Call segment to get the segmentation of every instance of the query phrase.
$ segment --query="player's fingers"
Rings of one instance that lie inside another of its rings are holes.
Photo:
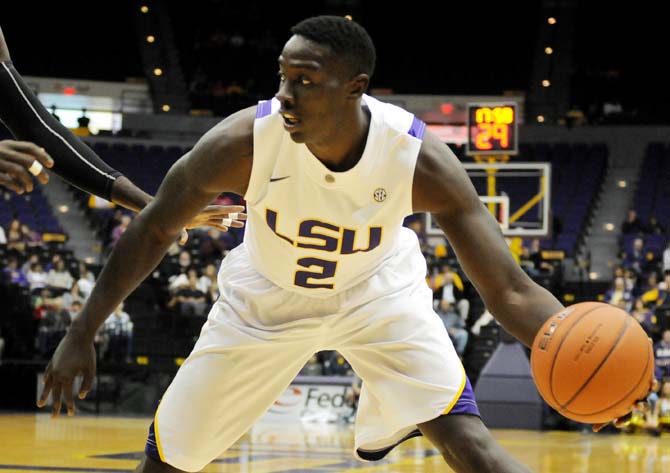
[[[29,173],[26,167],[12,159],[7,159],[3,160],[0,160],[0,171],[12,177],[23,189],[29,192],[32,191],[33,187],[32,177]]]
[[[82,383],[80,387],[78,395],[79,399],[84,399],[87,395],[90,390],[91,390],[94,376],[94,372],[90,371],[85,371],[83,374],[83,378]]]
[[[51,376],[49,375],[47,370],[44,375],[43,380],[44,386],[42,394],[37,402],[37,406],[41,408],[45,406],[50,393],[52,388],[53,380]]]
[[[186,229],[182,229],[179,241],[178,243],[182,246],[186,244],[188,240],[189,237],[188,232]]]
[[[211,221],[207,222],[206,226],[216,229],[222,232],[228,232],[228,227],[221,224],[221,220],[220,219],[216,221]]]
[[[75,406],[73,394],[73,387],[72,382],[68,382],[63,385],[63,390],[62,392],[67,409],[67,416],[73,416],[75,411]]]
[[[53,407],[51,417],[53,418],[57,417],[60,413],[62,402],[62,397],[61,399],[62,391],[62,383],[58,381],[54,381],[53,386],[53,390],[52,397]]]
[[[4,173],[0,173],[0,185],[6,187],[15,192],[19,194],[23,194],[24,188],[19,184],[9,175]]]
[[[225,225],[223,225],[223,219],[217,219],[219,218],[215,219],[211,219],[207,221],[204,225],[206,226],[213,227],[217,225],[221,225],[226,227],[227,228],[233,227],[234,228],[243,228],[246,224],[242,221],[234,220],[230,221],[230,225],[229,226]]]
[[[6,143],[12,148],[22,152],[27,153],[33,156],[33,158],[38,160],[41,164],[48,168],[52,168],[54,164],[53,160],[44,148],[37,145],[31,142],[21,141],[14,141],[8,140]]]
[[[598,423],[600,424],[594,424],[592,427],[593,432],[599,432],[602,428],[606,426],[608,424],[602,423]]]
[[[240,205],[211,205],[204,208],[201,214],[208,216],[209,215],[217,215],[221,216],[230,214],[231,213],[242,213],[245,209],[245,207]]]

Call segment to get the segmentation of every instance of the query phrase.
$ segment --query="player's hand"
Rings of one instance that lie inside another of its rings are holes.
[[[57,417],[60,412],[63,399],[69,416],[74,415],[75,409],[73,386],[75,378],[79,375],[83,375],[83,380],[78,395],[79,399],[84,399],[91,388],[96,369],[96,356],[93,342],[89,337],[82,335],[71,327],[59,344],[51,360],[47,366],[43,380],[44,390],[37,403],[37,407],[44,407],[51,391],[53,401],[52,417]]]
[[[179,243],[182,245],[186,243],[188,239],[188,235],[186,230],[204,226],[214,228],[223,232],[227,232],[229,228],[240,228],[244,227],[244,222],[248,216],[244,213],[245,207],[240,205],[209,205],[187,225],[183,232]]]
[[[54,162],[44,149],[34,144],[29,142],[9,140],[4,140],[0,142],[0,184],[20,194],[33,191],[33,177],[35,177],[43,184],[48,183],[49,177],[45,169],[40,169],[38,174],[34,175],[30,172],[31,167],[51,168]],[[40,163],[35,166],[35,162]]]
[[[627,425],[631,418],[633,409],[643,412],[648,412],[650,408],[647,398],[649,394],[658,390],[660,385],[657,379],[653,378],[648,392],[644,399],[638,400],[634,405],[630,407],[630,411],[625,415],[623,417],[617,418],[611,421],[616,428],[621,428]],[[593,432],[598,432],[610,423],[601,423],[599,424],[594,424],[592,428]]]

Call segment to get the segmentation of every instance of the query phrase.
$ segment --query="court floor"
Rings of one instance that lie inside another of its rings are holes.
[[[90,417],[81,416],[52,420],[46,414],[22,415],[0,415],[0,473],[53,472],[78,472],[119,473],[132,471],[141,458],[146,432],[151,419],[143,418]],[[371,473],[450,472],[439,456],[425,440],[418,438],[408,441],[381,462],[365,463],[356,461],[352,456],[353,434],[351,426],[330,424],[302,424],[286,425],[262,423],[257,425],[220,458],[206,468],[204,472],[249,473],[310,473],[343,472]],[[572,432],[544,432],[501,430],[493,433],[502,445],[534,471],[545,473],[670,473],[670,435],[658,438],[643,435],[597,435]]]

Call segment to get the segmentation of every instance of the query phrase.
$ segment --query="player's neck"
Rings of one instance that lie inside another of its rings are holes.
[[[318,143],[306,143],[308,149],[329,169],[336,172],[344,172],[354,167],[362,157],[367,141],[371,118],[369,108],[361,106],[351,116],[342,120],[342,126],[336,127],[332,135]]]

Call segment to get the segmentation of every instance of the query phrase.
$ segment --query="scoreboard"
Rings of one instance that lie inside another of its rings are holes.
[[[485,104],[467,104],[467,130],[466,155],[518,155],[517,116],[517,103],[487,103]]]

